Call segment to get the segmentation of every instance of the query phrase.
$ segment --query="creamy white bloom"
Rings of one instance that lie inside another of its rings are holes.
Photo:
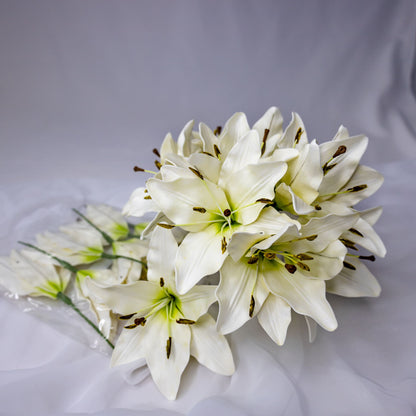
[[[26,250],[19,252],[12,250],[10,257],[0,257],[0,284],[13,294],[21,296],[46,296],[55,299],[59,292],[64,292],[69,281],[71,273],[67,270],[60,267],[49,257],[36,251]]]
[[[94,296],[125,319],[126,324],[116,344],[112,359],[112,365],[121,365],[145,358],[153,379],[161,392],[169,399],[175,399],[178,391],[181,376],[189,360],[191,354],[201,363],[219,374],[230,375],[234,372],[234,365],[230,349],[225,338],[215,331],[215,321],[206,313],[209,307],[215,300],[215,286],[196,286],[184,295],[178,294],[175,285],[174,265],[177,249],[177,244],[171,232],[157,227],[152,235],[148,256],[148,281],[140,281],[130,284],[104,288],[91,280],[85,280]]]

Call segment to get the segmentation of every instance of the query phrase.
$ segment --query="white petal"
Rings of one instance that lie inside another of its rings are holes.
[[[144,281],[138,281],[130,284],[108,287],[102,286],[87,277],[85,283],[90,293],[94,293],[97,302],[105,304],[118,314],[125,315],[142,311],[146,312],[151,308],[160,294],[164,293],[160,286],[152,282]]]
[[[347,183],[340,191],[341,192],[359,185],[366,185],[367,187],[360,191],[343,193],[336,195],[331,199],[332,201],[340,204],[344,204],[348,206],[352,206],[375,193],[381,186],[384,180],[383,176],[375,170],[366,166],[360,165],[356,170],[349,181]]]
[[[190,326],[191,334],[191,341],[190,354],[196,358],[198,362],[208,368],[212,371],[224,375],[229,376],[233,374],[235,369],[232,353],[228,343],[225,337],[217,332],[215,326],[215,320],[208,314],[204,314],[195,324]]]
[[[128,201],[125,205],[122,211],[123,215],[137,217],[141,217],[150,212],[154,212],[158,211],[158,208],[151,199],[145,199],[145,197],[149,195],[145,191],[146,188],[140,187],[133,191]]]
[[[269,162],[255,165],[249,165],[240,171],[236,172],[227,179],[225,185],[226,192],[233,210],[238,210],[235,214],[235,218],[238,223],[244,224],[248,224],[255,221],[265,204],[256,202],[259,198],[274,199],[274,188],[279,179],[283,176],[287,168],[286,164],[282,162]]]
[[[184,319],[198,320],[201,316],[207,312],[210,305],[216,301],[215,290],[216,292],[216,287],[207,285],[199,285],[194,287],[186,293],[184,295],[180,295],[181,309]]]
[[[292,219],[285,214],[280,213],[272,207],[266,207],[261,212],[256,221],[248,225],[239,227],[233,234],[228,245],[228,252],[235,261],[239,260],[247,251],[254,244],[272,235],[277,236],[276,239],[285,233],[289,228],[294,226],[300,229],[300,224],[295,220]]]
[[[255,130],[251,130],[239,141],[235,144],[228,154],[223,163],[220,174],[220,184],[222,185],[230,175],[242,169],[249,164],[256,164],[260,157],[261,152],[259,135]]]
[[[253,295],[255,303],[252,316],[255,316],[261,307],[269,292],[262,282],[258,282],[258,264],[248,264],[245,258],[235,263],[229,256],[225,261],[220,271],[221,279],[216,293],[219,303],[219,313],[217,321],[217,328],[220,333],[225,334],[232,332],[239,328],[250,319],[250,307]]]
[[[179,293],[185,293],[190,289],[203,277],[217,272],[220,268],[227,255],[222,249],[222,234],[218,232],[218,227],[214,224],[209,226],[201,232],[193,233],[189,233],[184,239],[179,247],[176,262],[176,273],[177,289]]]
[[[222,157],[225,157],[237,141],[239,141],[250,129],[245,113],[238,112],[233,115],[225,124],[223,131],[220,136],[220,149],[222,153]]]
[[[160,313],[146,324],[148,330],[143,341],[146,354],[146,358],[153,380],[161,392],[170,400],[175,400],[180,382],[181,376],[188,363],[190,355],[191,332],[188,325],[170,323],[170,335],[168,331],[166,318],[165,320]],[[171,352],[168,360],[166,352],[166,346],[169,335],[171,336]]]
[[[358,136],[352,137],[346,139],[327,142],[320,145],[321,161],[322,165],[325,165],[332,157],[340,146],[345,146],[347,150],[345,153],[333,159],[328,166],[334,165],[324,176],[319,190],[320,194],[326,194],[336,192],[347,183],[356,169],[360,160],[366,149],[368,144],[368,138],[362,135]]]
[[[352,229],[357,231],[362,235],[360,236],[355,232],[347,231],[342,234],[342,237],[347,239],[357,244],[371,252],[377,256],[384,257],[386,253],[386,249],[381,239],[368,222],[360,218]]]
[[[299,140],[297,145],[305,145],[308,141],[307,136],[303,122],[300,117],[297,113],[292,113],[292,117],[291,121],[285,130],[278,144],[280,148],[290,148],[294,147],[294,141],[296,137],[298,130],[301,129],[302,133]]]
[[[221,212],[229,207],[226,197],[222,189],[208,180],[202,180],[196,177],[195,179],[187,178],[183,178],[168,182],[164,182],[156,179],[149,179],[147,185],[149,192],[154,200],[168,218],[183,228],[188,231],[198,231],[204,228],[216,217],[216,213]],[[207,211],[203,213],[194,210],[193,208],[202,208]]]
[[[153,231],[149,245],[149,250],[147,256],[148,268],[148,272],[147,276],[149,281],[152,281],[158,284],[160,283],[160,278],[170,281],[174,281],[175,265],[175,260],[178,248],[178,246],[171,230],[165,229],[161,227],[156,227]]]
[[[312,241],[305,239],[291,242],[289,251],[298,253],[307,251],[314,252],[319,252],[325,249],[329,243],[339,238],[342,233],[354,226],[359,217],[359,214],[355,214],[343,216],[331,215],[331,214],[324,217],[316,218],[312,218],[306,225],[302,226],[301,233],[302,237],[315,236],[317,237]],[[292,239],[291,235],[288,234],[281,237],[280,241],[286,241]]]
[[[19,277],[15,272],[12,267],[11,259],[8,257],[0,257],[0,285],[12,293],[21,296],[29,295],[33,291],[33,287],[27,282]]]
[[[276,161],[286,162],[290,161],[299,156],[299,152],[297,149],[291,148],[278,148],[267,158],[264,159],[267,161]]]
[[[166,159],[165,159],[168,154],[172,153],[176,154],[177,152],[177,146],[170,132],[165,137],[160,148],[161,162],[163,165],[166,161]]]
[[[275,264],[263,262],[264,266],[262,270],[266,285],[272,293],[284,299],[297,313],[310,316],[320,325],[329,331],[335,330],[337,326],[337,322],[331,307],[325,297],[325,282],[319,280],[309,279],[304,276],[298,271],[291,275],[282,265],[275,262]]]
[[[360,217],[368,223],[369,225],[374,226],[380,217],[384,209],[380,206],[374,208],[363,211],[360,212]]]
[[[295,174],[290,181],[290,185],[295,194],[308,204],[312,203],[318,195],[318,189],[320,186],[323,176],[320,159],[319,147],[314,140],[312,143],[305,146],[303,151],[306,153],[305,158],[301,166],[299,166]]]
[[[326,282],[327,286],[327,292],[346,297],[377,297],[380,295],[381,289],[379,284],[376,279],[366,266],[359,260],[353,257],[347,257],[346,261],[354,266],[356,270],[352,270],[348,268],[344,267],[340,274],[334,278]]]
[[[301,271],[306,277],[315,278],[321,280],[327,280],[332,278],[338,274],[342,270],[344,258],[347,252],[347,248],[338,240],[335,240],[328,245],[324,250],[318,253],[305,253],[314,258],[310,260],[302,260],[302,262],[309,267],[310,271]]]
[[[279,346],[284,344],[288,327],[291,321],[291,307],[286,301],[277,296],[270,294],[263,305],[257,316],[257,318],[260,324],[266,332]]]
[[[189,163],[198,169],[202,173],[205,178],[214,183],[218,182],[221,166],[220,160],[214,157],[201,153],[193,153],[189,159]]]
[[[85,216],[98,228],[106,233],[114,240],[126,237],[129,232],[128,226],[122,214],[117,210],[107,205],[101,204],[99,205],[87,205],[86,212]]]
[[[192,133],[192,129],[194,124],[194,120],[190,120],[184,127],[180,133],[177,141],[178,153],[181,155],[186,157],[190,155],[192,151],[191,147]]]
[[[283,132],[282,128],[283,122],[283,118],[278,108],[274,107],[270,107],[265,113],[258,121],[254,124],[253,129],[257,131],[260,139],[262,140],[266,129],[269,130],[263,154],[266,157],[272,153],[275,147]]]
[[[302,199],[294,193],[290,186],[284,183],[280,183],[276,189],[275,200],[279,208],[291,213],[301,215],[306,215],[312,213],[316,209],[308,204]]]
[[[215,155],[214,145],[219,146],[217,136],[215,136],[211,129],[204,123],[200,123],[199,126],[199,132],[204,144],[204,148],[203,149],[204,151],[213,154],[211,155]]]
[[[332,140],[335,141],[342,140],[346,139],[350,137],[348,130],[345,126],[341,125],[338,130],[336,134]]]

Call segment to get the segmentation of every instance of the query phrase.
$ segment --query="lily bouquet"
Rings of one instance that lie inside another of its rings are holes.
[[[296,113],[284,131],[280,111],[272,106],[251,128],[244,113],[236,113],[221,127],[212,130],[203,122],[195,132],[193,121],[187,123],[176,141],[168,133],[156,155],[156,172],[135,166],[134,171],[152,174],[144,185],[133,192],[122,213],[105,205],[88,206],[85,213],[77,212],[81,221],[62,227],[59,233],[47,232],[38,236],[36,244],[22,243],[28,247],[0,260],[0,283],[13,297],[42,296],[62,301],[80,315],[113,348],[111,365],[133,364],[137,366],[147,365],[158,388],[169,399],[176,399],[181,377],[191,355],[210,370],[225,375],[234,373],[233,357],[225,335],[237,330],[249,320],[254,318],[277,345],[283,345],[293,312],[305,316],[311,342],[315,336],[317,324],[329,331],[336,330],[337,320],[326,298],[326,292],[348,297],[378,296],[381,287],[364,262],[386,254],[385,247],[373,228],[381,213],[380,207],[362,211],[353,208],[359,201],[370,196],[381,186],[383,179],[378,172],[359,163],[368,143],[365,135],[351,136],[342,125],[332,140],[319,144],[315,140],[309,141],[301,118]],[[140,218],[153,211],[154,218],[148,223],[129,224],[123,216]],[[89,317],[76,305],[86,301],[90,308]],[[213,318],[210,306],[217,301],[219,306],[218,315]],[[72,284],[72,295],[65,294]]]

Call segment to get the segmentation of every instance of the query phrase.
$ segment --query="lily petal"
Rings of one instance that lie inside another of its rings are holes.
[[[126,315],[138,312],[143,310],[143,314],[149,310],[160,295],[162,290],[159,285],[152,282],[144,281],[138,281],[130,284],[108,287],[106,287],[86,277],[85,283],[91,293],[93,293],[99,303],[103,303],[109,307],[115,312],[122,315]]]
[[[177,142],[178,153],[181,155],[186,157],[190,155],[192,151],[191,145],[192,133],[194,122],[193,120],[190,120],[184,127],[180,133]]]
[[[378,297],[382,289],[376,279],[366,266],[359,260],[353,257],[348,257],[347,261],[356,269],[354,270],[346,267],[334,278],[326,282],[327,286],[327,292],[346,297]]]
[[[269,289],[273,294],[282,298],[299,314],[310,316],[320,325],[329,331],[335,330],[337,326],[337,322],[332,309],[325,297],[325,282],[319,280],[309,279],[304,276],[298,271],[291,275],[282,265],[276,263],[274,265],[263,262],[263,268],[262,272],[265,282]]]
[[[263,155],[266,157],[270,155],[275,149],[277,143],[281,136],[283,132],[282,128],[283,122],[283,118],[278,108],[276,107],[270,107],[265,113],[253,126],[253,129],[257,131],[261,140],[264,136],[266,128],[268,131],[268,133],[266,141],[264,145]]]
[[[126,237],[129,232],[128,226],[122,214],[117,210],[107,205],[102,204],[98,205],[87,205],[86,212],[85,216],[96,226],[100,229],[106,233],[114,240],[118,240],[122,238]]]
[[[190,326],[191,334],[191,339],[190,352],[198,361],[200,363],[214,372],[222,375],[229,376],[233,374],[235,369],[232,353],[226,338],[218,333],[215,327],[215,321],[209,314],[205,314],[193,325]]]
[[[181,309],[183,313],[185,319],[188,319],[196,321],[204,314],[208,311],[208,309],[216,300],[215,292],[217,288],[215,286],[203,285],[199,285],[194,287],[185,294],[180,296],[181,304]]]
[[[302,146],[308,142],[308,140],[306,132],[305,127],[301,118],[298,113],[292,113],[292,118],[290,122],[282,136],[280,141],[278,143],[279,148],[291,148],[295,146]],[[297,144],[295,143],[295,139],[300,128],[300,133]]]
[[[277,345],[284,345],[288,327],[291,321],[291,307],[286,301],[279,297],[272,294],[270,294],[267,298],[257,316],[258,321],[265,331]]]
[[[170,281],[174,282],[174,265],[178,247],[175,239],[171,231],[157,226],[153,231],[149,245],[149,250],[147,255],[148,269],[148,275],[147,273],[148,280],[159,284],[161,278],[165,279],[167,282]]]
[[[206,228],[203,232],[189,233],[184,239],[178,249],[176,261],[176,279],[178,292],[182,294],[187,292],[190,289],[203,277],[214,273],[218,271],[222,265],[227,255],[222,248],[222,242],[223,238],[222,233],[220,233],[216,224],[212,224]]]
[[[166,155],[171,154],[171,153],[176,154],[178,150],[177,145],[174,140],[170,132],[165,137],[163,141],[160,149],[161,161],[162,164],[165,164],[166,160]]]
[[[282,162],[268,162],[255,165],[247,165],[244,169],[233,174],[226,180],[225,187],[228,196],[233,209],[236,210],[235,214],[236,221],[242,224],[248,224],[255,221],[265,204],[257,201],[262,198],[273,200],[274,196],[274,188],[276,184],[286,171],[287,165]]]
[[[141,217],[150,212],[155,212],[159,210],[158,208],[151,199],[144,199],[149,195],[145,192],[146,188],[140,187],[133,191],[128,201],[125,205],[121,213],[126,216]]]
[[[168,331],[167,322],[160,312],[147,324],[148,328],[142,342],[144,343],[143,347],[146,352],[146,360],[153,379],[159,390],[170,400],[174,400],[178,392],[181,376],[188,363],[190,354],[191,331],[188,325],[170,324],[170,332]],[[169,335],[171,338],[171,347],[169,359],[167,358],[166,351],[166,346]]]
[[[232,332],[239,328],[260,310],[269,292],[261,280],[258,279],[258,264],[248,264],[245,258],[236,263],[229,256],[225,261],[220,272],[221,279],[216,293],[219,303],[219,313],[217,321],[217,328],[220,333],[225,334]],[[252,305],[252,295],[254,299],[254,309],[251,311]]]

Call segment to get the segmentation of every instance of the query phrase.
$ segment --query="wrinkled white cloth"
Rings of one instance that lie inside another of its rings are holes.
[[[135,163],[150,168],[155,157],[150,152],[170,129],[176,134],[191,116],[216,127],[235,111],[244,110],[253,122],[269,105],[280,105],[287,123],[291,109],[303,117],[309,136],[322,141],[332,137],[341,121],[353,134],[364,133],[371,138],[364,162],[385,174],[385,185],[361,207],[384,206],[384,212],[376,228],[387,246],[387,257],[369,265],[383,289],[380,299],[351,299],[329,296],[340,325],[332,334],[320,329],[316,341],[309,345],[304,319],[294,319],[284,347],[277,347],[253,320],[229,337],[237,368],[232,378],[216,375],[192,360],[183,377],[177,401],[169,402],[159,392],[145,369],[134,373],[121,369],[109,369],[109,357],[55,330],[52,326],[0,296],[0,415],[81,415],[118,416],[286,415],[290,416],[329,415],[412,416],[416,410],[416,282],[413,252],[416,246],[416,145],[415,54],[416,4],[410,1],[216,1],[140,2],[23,0],[0,3],[0,56],[0,254],[7,255],[19,240],[33,241],[35,234],[73,220],[71,208],[99,202],[122,207],[135,187],[143,184],[146,177],[131,173]]]

